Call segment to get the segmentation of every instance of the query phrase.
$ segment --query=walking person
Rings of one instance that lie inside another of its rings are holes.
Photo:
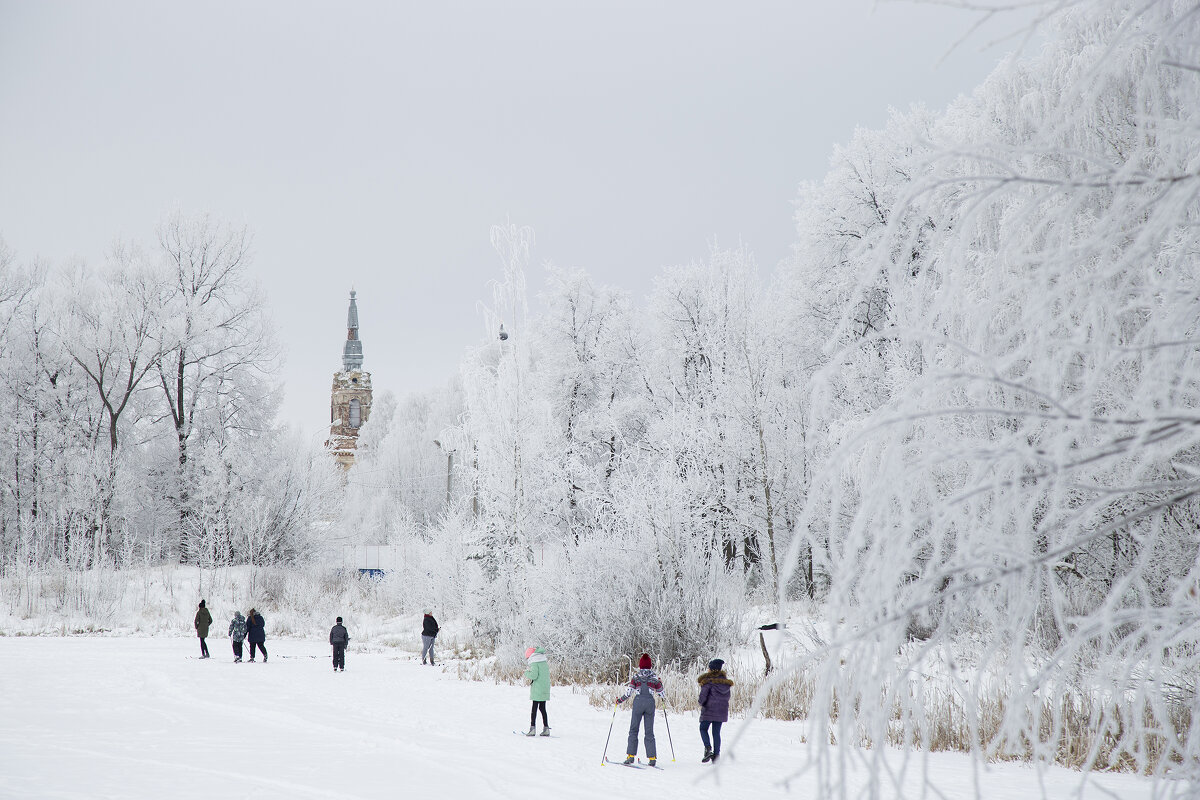
[[[638,750],[638,731],[644,724],[644,742],[649,764],[655,766],[657,757],[655,736],[653,728],[656,710],[655,696],[665,699],[663,685],[654,672],[650,655],[643,653],[638,660],[638,671],[633,674],[623,695],[616,701],[618,705],[633,697],[631,722],[628,737],[625,764],[629,765],[634,763]]]
[[[234,615],[230,623],[228,634],[230,638],[234,655],[235,656],[234,663],[238,663],[242,662],[243,649],[243,643],[247,634],[247,621],[240,611],[235,610]]]
[[[336,623],[330,631],[329,641],[333,649],[333,667],[334,671],[344,671],[345,665],[345,651],[350,638],[346,629],[343,625],[342,617],[336,617]]]
[[[701,688],[699,696],[700,714],[700,733],[704,749],[703,763],[715,763],[718,759],[721,748],[721,727],[728,719],[729,703],[733,681],[728,678],[723,668],[724,661],[718,658],[709,662],[708,671],[697,677]],[[711,742],[709,735],[710,725],[712,732]]]
[[[197,612],[194,621],[194,626],[196,630],[200,641],[201,653],[200,658],[205,659],[209,658],[209,652],[205,641],[209,632],[209,628],[212,623],[213,619],[210,612],[206,607],[205,600],[202,599],[199,603]]]
[[[261,651],[263,663],[267,662],[268,655],[265,646],[265,620],[253,607],[247,614],[247,636],[250,646],[250,655],[249,660],[252,664],[255,660],[255,648]]]
[[[429,664],[436,666],[434,662],[434,643],[439,631],[439,626],[436,620],[430,612],[426,611],[423,618],[422,633],[422,664],[425,664],[427,655]]]
[[[550,691],[550,679],[547,659],[543,648],[538,646],[528,648],[525,653],[529,665],[524,675],[525,679],[530,685],[530,695],[532,703],[530,728],[526,736],[534,736],[536,731],[536,718],[540,710],[543,727],[540,736],[550,736],[550,728],[548,722],[546,704],[548,700]]]

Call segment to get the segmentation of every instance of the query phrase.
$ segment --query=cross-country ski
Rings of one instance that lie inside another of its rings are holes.
[[[530,733],[525,731],[513,730],[514,734],[528,738],[558,738],[557,734],[542,733],[544,734]]]

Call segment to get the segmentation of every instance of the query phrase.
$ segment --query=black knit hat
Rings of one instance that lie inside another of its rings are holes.
[[[718,671],[722,669],[725,662],[721,659],[714,659],[708,663],[709,671]]]
[[[342,616],[341,618],[340,616],[336,618],[336,623],[341,624],[342,622]]]

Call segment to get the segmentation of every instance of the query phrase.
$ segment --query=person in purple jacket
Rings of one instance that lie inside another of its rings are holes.
[[[699,676],[698,681],[701,687],[699,696],[700,714],[700,733],[704,749],[703,763],[716,763],[721,749],[721,725],[728,720],[729,703],[733,682],[727,677],[723,668],[724,662],[720,659],[715,659],[709,662],[708,671]],[[709,732],[710,725],[712,730],[712,739],[710,743]]]

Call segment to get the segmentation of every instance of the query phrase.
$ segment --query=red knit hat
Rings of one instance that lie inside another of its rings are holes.
[[[639,669],[648,669],[652,668],[652,661],[649,655],[644,652],[640,657],[638,664]]]

